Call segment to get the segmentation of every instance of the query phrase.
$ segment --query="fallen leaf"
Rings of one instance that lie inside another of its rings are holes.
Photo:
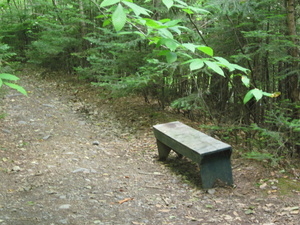
[[[197,219],[193,217],[189,216],[185,216],[185,218],[190,220],[193,221],[197,221]]]
[[[265,189],[267,187],[267,183],[262,183],[264,184],[260,185],[260,189]]]
[[[299,214],[299,210],[293,210],[295,211],[291,211],[290,214],[294,215],[298,215]]]
[[[299,207],[297,206],[295,207],[288,207],[282,209],[285,211],[290,211],[299,210]]]
[[[249,209],[245,211],[246,216],[247,215],[254,214],[254,211],[251,209]]]
[[[123,203],[134,199],[132,198],[126,198],[122,200],[121,200],[117,203],[122,204],[123,204]]]
[[[161,210],[157,210],[160,212],[166,212],[166,213],[171,211],[167,209],[163,209]]]

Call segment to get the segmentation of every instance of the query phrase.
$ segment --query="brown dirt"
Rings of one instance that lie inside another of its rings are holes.
[[[201,189],[198,173],[200,169],[187,159],[177,159],[174,154],[164,163],[157,161],[157,151],[151,127],[155,124],[175,120],[179,120],[197,128],[197,123],[193,123],[178,115],[156,111],[152,106],[144,104],[139,98],[102,99],[98,89],[72,83],[66,80],[40,79],[31,70],[30,75],[23,75],[21,84],[29,91],[29,97],[22,96],[11,90],[4,94],[0,102],[2,119],[0,119],[0,225],[67,224],[77,225],[108,224],[263,224],[299,224],[300,215],[299,211],[300,199],[299,170],[290,167],[290,171],[279,171],[283,168],[271,168],[263,162],[247,161],[234,154],[232,161],[235,187],[219,187],[209,190]]]

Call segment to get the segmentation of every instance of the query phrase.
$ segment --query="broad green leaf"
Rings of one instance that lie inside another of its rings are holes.
[[[187,13],[187,14],[192,15],[194,13],[191,9],[185,8],[187,9],[183,9],[181,10]]]
[[[118,35],[123,35],[132,34],[136,34],[140,36],[140,37],[144,37],[145,36],[142,32],[136,31],[132,31],[134,32],[119,32]]]
[[[3,82],[1,78],[0,79],[0,88],[2,86]]]
[[[224,74],[224,72],[219,65],[218,66],[216,62],[209,61],[207,60],[203,62],[211,69],[215,72],[222,76],[226,76]]]
[[[158,47],[162,45],[164,45],[172,51],[175,51],[178,46],[178,45],[174,39],[162,39],[157,43]]]
[[[168,29],[164,28],[163,29],[159,29],[159,33],[164,37],[166,38],[173,39],[173,35],[172,34]]]
[[[201,13],[208,13],[210,12],[206,10],[201,8],[189,6],[189,10],[190,9],[195,12],[200,14]]]
[[[163,18],[165,19],[160,19],[159,22],[162,23],[166,23],[172,20],[168,18]]]
[[[169,51],[166,55],[166,59],[168,63],[172,63],[176,61],[177,59],[177,54],[173,52]]]
[[[180,20],[170,20],[164,23],[165,22],[163,22],[165,26],[170,27],[175,26],[179,23],[183,21]]]
[[[190,60],[192,61],[190,64],[190,69],[191,71],[199,69],[203,67],[204,65],[204,64],[203,60],[199,59]]]
[[[190,58],[188,59],[192,59],[194,58],[190,55],[184,52],[179,51],[178,53],[177,51],[177,54],[182,56],[183,57]],[[181,63],[184,64],[186,64],[186,62]]]
[[[197,46],[198,48],[198,45],[195,45],[191,43],[185,43],[181,45],[183,46],[183,47],[193,52],[194,53]]]
[[[251,86],[250,85],[250,79],[246,76],[242,76],[241,81],[242,79],[243,84],[247,87]]]
[[[257,100],[255,101],[259,101],[263,96],[263,91],[259,89],[255,88],[255,89],[250,90],[245,96],[243,101],[244,103],[245,104],[254,97]]]
[[[241,71],[245,73],[248,73],[249,71],[249,69],[243,67],[236,64],[231,64],[234,68]]]
[[[178,0],[176,0],[174,1],[182,5],[183,6],[188,6],[184,1]]]
[[[102,25],[104,27],[105,27],[110,24],[111,24],[111,19],[108,19],[104,20],[104,21]]]
[[[175,32],[179,35],[181,35],[182,32],[181,31],[179,28],[181,26],[176,26],[172,27],[169,27],[169,29]]]
[[[168,10],[173,6],[174,2],[173,0],[162,0],[163,4],[168,8]]]
[[[232,64],[224,58],[222,57],[213,57],[219,61],[221,66],[225,67],[231,72],[235,70],[235,67],[232,65],[234,64]]]
[[[165,44],[171,51],[175,51],[178,45],[173,39],[167,39]]]
[[[104,7],[112,5],[120,2],[120,0],[104,0],[100,5],[100,7]]]
[[[278,97],[280,94],[276,96],[275,97],[276,93],[281,93],[279,92],[272,93],[262,92],[263,95],[269,97],[273,97],[271,98],[276,97]]]
[[[151,11],[142,7],[139,6],[131,2],[126,1],[122,1],[122,3],[123,3],[133,10],[133,11],[138,17],[141,14],[145,15],[150,16]]]
[[[1,74],[0,75],[0,79],[8,80],[15,81],[20,79],[16,76],[11,74],[3,73]]]
[[[252,90],[251,90],[249,91],[248,91],[243,100],[244,105],[245,104],[253,98]]]
[[[18,85],[12,83],[6,82],[3,83],[8,86],[9,86],[9,87],[14,89],[27,96],[27,94],[26,90],[22,87]]]
[[[112,15],[112,22],[116,31],[120,31],[124,26],[126,22],[126,12],[125,14],[123,6],[119,3],[116,9]]]
[[[162,50],[158,52],[158,55],[162,56],[163,54],[164,56],[171,51],[168,50]]]
[[[259,101],[263,96],[263,91],[259,89],[256,88],[252,90],[253,96],[255,97],[256,101]]]
[[[160,28],[161,26],[157,21],[147,18],[145,19],[146,23],[145,25],[153,28]]]
[[[186,61],[182,63],[180,64],[182,65],[187,64],[192,62],[196,59],[191,59]]]
[[[213,49],[209,47],[205,46],[198,46],[197,49],[208,55],[212,57],[213,55]]]

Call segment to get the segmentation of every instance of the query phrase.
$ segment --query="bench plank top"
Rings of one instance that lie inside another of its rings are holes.
[[[201,155],[210,154],[215,152],[227,150],[231,150],[231,146],[225,143],[215,139],[201,132],[182,123],[178,121],[168,123],[156,125],[154,127],[154,131],[157,132],[156,135],[159,140],[159,132],[167,136],[171,139],[173,139],[182,144],[188,148],[200,154]]]

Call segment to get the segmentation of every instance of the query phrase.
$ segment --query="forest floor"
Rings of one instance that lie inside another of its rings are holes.
[[[23,96],[12,90],[5,91],[0,100],[0,225],[29,225],[40,224],[50,225],[69,224],[73,225],[114,224],[233,224],[299,224],[300,190],[299,169],[293,166],[272,168],[267,163],[247,160],[234,153],[232,159],[232,163],[235,187],[218,187],[207,190],[202,190],[199,178],[199,168],[187,159],[178,159],[174,154],[164,163],[158,161],[156,144],[152,131],[153,124],[179,120],[197,128],[197,123],[189,121],[179,115],[155,110],[152,106],[130,97],[115,99],[102,98],[99,89],[63,79],[39,79],[39,72],[23,70],[20,84],[24,86],[28,92],[29,97]]]

